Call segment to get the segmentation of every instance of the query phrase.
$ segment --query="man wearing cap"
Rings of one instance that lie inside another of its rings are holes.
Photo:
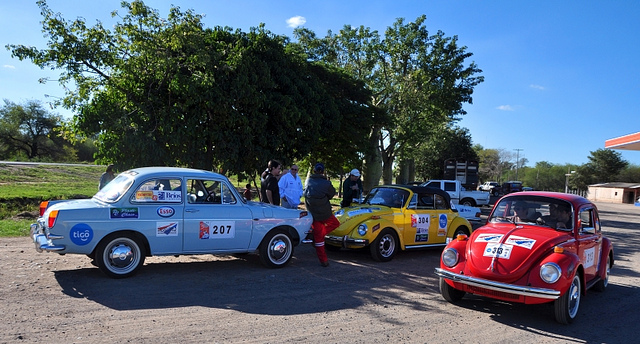
[[[355,199],[359,202],[362,195],[363,187],[362,182],[360,178],[360,173],[358,169],[354,169],[350,171],[350,176],[344,181],[343,186],[343,199],[341,203],[341,207],[346,207],[350,206],[353,200]]]
[[[310,212],[313,218],[312,229],[314,240],[314,244],[320,263],[323,267],[327,267],[329,264],[324,245],[324,238],[326,234],[332,231],[339,226],[339,222],[333,214],[330,199],[334,197],[336,191],[331,182],[326,179],[324,175],[325,166],[321,163],[317,163],[314,167],[313,173],[305,182],[306,187],[304,193],[306,209]]]

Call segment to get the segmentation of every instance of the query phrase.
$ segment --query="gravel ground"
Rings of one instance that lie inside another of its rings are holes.
[[[294,343],[449,343],[453,342],[492,343],[532,342],[539,343],[625,343],[634,341],[640,308],[638,285],[640,274],[640,206],[598,204],[605,233],[614,243],[616,259],[608,289],[603,293],[588,292],[581,302],[578,318],[572,325],[565,326],[555,323],[552,305],[527,305],[513,304],[467,295],[458,306],[447,304],[439,294],[434,269],[438,264],[441,250],[401,252],[390,263],[375,263],[366,252],[351,251],[329,252],[331,264],[328,268],[321,267],[311,246],[298,247],[290,266],[273,270],[262,267],[257,256],[211,256],[150,257],[137,275],[129,279],[115,280],[106,277],[84,256],[37,253],[28,237],[0,239],[0,343],[100,343],[104,342],[161,343]]]

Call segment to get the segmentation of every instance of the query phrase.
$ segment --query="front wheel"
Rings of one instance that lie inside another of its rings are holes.
[[[261,261],[266,267],[273,268],[280,268],[285,266],[291,260],[293,253],[293,244],[291,238],[283,231],[272,231],[266,235],[259,249],[259,254]]]
[[[370,251],[373,259],[382,262],[386,262],[392,260],[397,251],[399,242],[395,233],[391,228],[386,228],[377,237],[370,246]]]
[[[443,298],[450,303],[454,303],[462,299],[467,292],[460,290],[454,288],[448,284],[446,282],[444,278],[440,277],[439,282],[439,286],[440,292]]]
[[[564,324],[571,324],[577,315],[581,297],[581,287],[580,276],[577,272],[573,278],[572,282],[567,292],[554,302],[555,315],[557,322]]]
[[[470,234],[468,229],[465,227],[461,226],[457,228],[454,233],[452,239],[457,239],[457,236],[460,235],[466,235],[468,236]]]
[[[130,234],[120,234],[107,237],[100,242],[96,249],[95,262],[102,272],[112,278],[125,278],[134,275],[144,263],[145,257],[144,247],[137,242]]]

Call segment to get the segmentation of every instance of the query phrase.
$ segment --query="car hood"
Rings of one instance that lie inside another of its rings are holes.
[[[340,236],[348,234],[361,223],[369,219],[374,216],[381,216],[388,215],[393,213],[393,209],[385,206],[369,205],[365,205],[361,206],[353,206],[341,209],[335,213],[337,218],[340,222],[340,226],[330,233],[332,234]]]
[[[467,258],[467,267],[473,276],[507,283],[511,283],[518,280],[531,270],[532,266],[538,263],[542,257],[550,252],[555,246],[572,238],[567,232],[558,231],[548,227],[507,224],[490,224],[477,230],[470,236],[466,254]]]

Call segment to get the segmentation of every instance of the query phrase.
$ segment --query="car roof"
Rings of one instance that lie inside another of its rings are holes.
[[[175,167],[154,166],[152,167],[141,167],[128,170],[123,172],[133,173],[137,174],[141,176],[145,176],[167,174],[171,174],[183,176],[193,176],[213,178],[221,178],[226,179],[226,176],[216,173],[209,171],[202,170],[189,168]]]
[[[398,184],[390,184],[386,185],[380,185],[375,187],[388,187],[403,188],[411,190],[413,193],[420,194],[430,193],[431,194],[437,194],[445,198],[448,204],[450,201],[450,195],[445,191],[438,188],[421,186],[412,185]]]
[[[558,192],[540,191],[528,191],[524,192],[515,192],[503,197],[506,198],[517,196],[536,196],[549,197],[558,199],[566,201],[572,203],[574,206],[584,204],[593,204],[592,202],[585,198],[577,195]]]

